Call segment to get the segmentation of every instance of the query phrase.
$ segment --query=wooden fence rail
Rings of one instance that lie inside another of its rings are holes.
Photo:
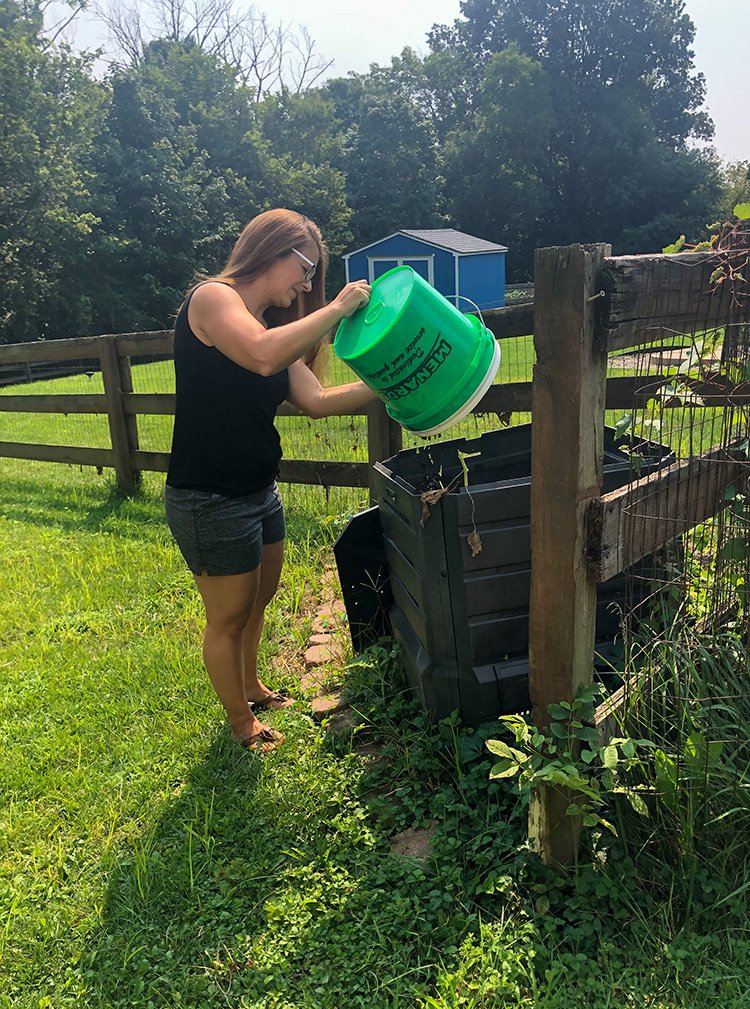
[[[104,448],[11,442],[0,442],[1,457],[115,468],[118,485],[128,493],[136,488],[141,471],[167,472],[170,453],[144,450],[139,446],[137,416],[175,414],[174,393],[134,393],[131,366],[132,360],[154,360],[172,356],[173,331],[156,331],[13,345],[0,347],[0,375],[14,377],[16,383],[76,373],[101,373],[105,392],[97,394],[0,394],[0,412],[9,412],[107,415],[112,447]],[[282,459],[279,476],[284,482],[372,489],[372,463],[395,454],[402,446],[402,429],[389,418],[382,403],[378,401],[356,413],[367,417],[368,462]],[[492,412],[502,415],[531,408],[531,383],[521,383],[491,388],[475,412]],[[530,334],[533,306],[525,305],[484,312],[485,322],[499,340]],[[280,407],[279,416],[296,416],[300,412],[286,403]],[[53,372],[48,366],[56,361],[62,366]]]
[[[107,415],[112,447],[103,448],[0,442],[0,456],[114,468],[121,488],[132,491],[141,471],[167,472],[169,453],[143,450],[138,443],[138,415],[174,415],[175,398],[173,393],[134,393],[130,366],[135,361],[156,360],[172,357],[173,331],[155,331],[12,345],[0,347],[0,386],[77,373],[102,373],[104,392],[100,394],[0,394],[0,412],[16,412]],[[604,257],[599,272],[592,282],[592,292],[605,291],[606,297],[597,304],[599,341],[604,333],[610,350],[654,338],[653,322],[643,314],[654,309],[654,285],[661,281],[664,257]],[[389,419],[380,401],[360,412],[367,415],[368,462],[283,459],[279,474],[283,481],[332,486],[369,487],[372,461],[389,457],[401,448],[401,429]],[[691,269],[696,280],[690,287],[693,301],[683,297],[677,310],[672,293],[660,310],[662,320],[688,319],[700,306],[706,311],[705,285],[711,263],[706,257],[677,256],[669,258],[682,269]],[[493,413],[503,419],[512,413],[533,411],[532,382],[492,385],[474,413]],[[610,378],[606,384],[606,409],[628,409],[656,395],[665,380],[657,376]],[[482,313],[485,323],[499,341],[530,335],[534,328],[534,303],[523,303]],[[750,402],[750,383],[728,388],[715,378],[694,391],[712,406]],[[559,312],[557,298],[554,306],[551,333],[564,354],[563,328],[554,326]],[[649,299],[632,294],[646,276],[649,287]],[[297,411],[285,403],[278,412],[282,416],[296,415]],[[674,264],[666,272],[673,289],[676,285]],[[53,372],[50,362],[59,364]]]

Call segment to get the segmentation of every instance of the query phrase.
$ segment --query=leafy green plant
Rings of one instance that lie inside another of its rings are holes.
[[[746,251],[747,241],[746,221],[750,221],[750,203],[745,202],[736,204],[732,211],[735,220],[726,222],[717,221],[707,226],[711,238],[692,243],[687,242],[684,233],[673,243],[663,248],[663,253],[669,255],[684,252],[715,252],[717,264],[709,279],[712,289],[716,290],[722,285],[728,285],[734,290],[737,285],[745,285],[746,278],[743,272],[748,265],[748,259]]]
[[[581,816],[585,828],[604,827],[616,835],[615,826],[602,815],[612,795],[623,794],[637,813],[646,816],[648,811],[643,795],[644,788],[627,784],[627,772],[642,764],[641,750],[653,747],[649,740],[615,737],[604,741],[593,724],[596,705],[602,695],[601,685],[593,684],[582,687],[572,702],[563,701],[547,705],[551,724],[542,730],[519,714],[501,716],[500,721],[510,727],[518,747],[511,747],[501,740],[487,740],[486,747],[500,759],[490,770],[490,779],[516,778],[520,792],[528,797],[534,789],[549,785],[568,789],[575,795],[566,811],[567,815]]]

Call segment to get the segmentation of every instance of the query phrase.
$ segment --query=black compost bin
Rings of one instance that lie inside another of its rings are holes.
[[[485,434],[477,439],[460,439],[403,451],[375,466],[378,507],[355,517],[336,545],[335,551],[355,648],[361,651],[369,619],[376,630],[383,630],[383,614],[387,611],[393,636],[401,646],[410,683],[425,709],[441,719],[457,708],[466,722],[475,724],[528,708],[528,640],[531,555],[530,517],[531,424]],[[626,576],[621,575],[600,585],[597,608],[597,647],[601,650],[617,636],[626,595]],[[605,428],[604,494],[632,480],[631,459],[614,445],[614,431]],[[639,446],[641,476],[672,459],[667,448],[649,443]]]

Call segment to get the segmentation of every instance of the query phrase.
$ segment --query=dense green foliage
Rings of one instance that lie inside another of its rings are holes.
[[[567,0],[554,6],[540,0],[465,0],[457,22],[432,29],[429,54],[422,59],[409,49],[365,74],[290,87],[271,73],[262,86],[230,47],[231,30],[220,46],[190,27],[184,3],[170,32],[129,49],[126,59],[97,80],[92,56],[76,54],[45,36],[41,1],[0,0],[0,342],[166,327],[195,272],[219,268],[242,224],[261,209],[287,204],[319,221],[334,256],[400,228],[456,227],[509,246],[509,279],[528,279],[533,249],[541,245],[608,240],[617,252],[655,252],[678,234],[696,235],[747,187],[747,165],[723,166],[705,144],[713,129],[701,107],[705,84],[693,66],[693,27],[680,0]],[[342,263],[334,258],[331,287],[342,281]]]
[[[106,89],[92,80],[89,59],[75,57],[65,50],[45,49],[40,13],[23,14],[12,0],[0,0],[0,247],[0,339],[27,340],[88,331],[94,322],[91,311],[90,268],[95,258],[98,224],[92,166],[93,140],[101,127],[106,101]]]

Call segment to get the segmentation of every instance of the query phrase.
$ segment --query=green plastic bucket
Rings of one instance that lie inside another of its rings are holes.
[[[339,324],[334,341],[334,351],[385,403],[388,414],[406,429],[424,437],[439,434],[467,415],[481,399],[493,381],[500,362],[499,344],[478,317],[463,314],[409,266],[398,266],[373,282],[370,303]]]

